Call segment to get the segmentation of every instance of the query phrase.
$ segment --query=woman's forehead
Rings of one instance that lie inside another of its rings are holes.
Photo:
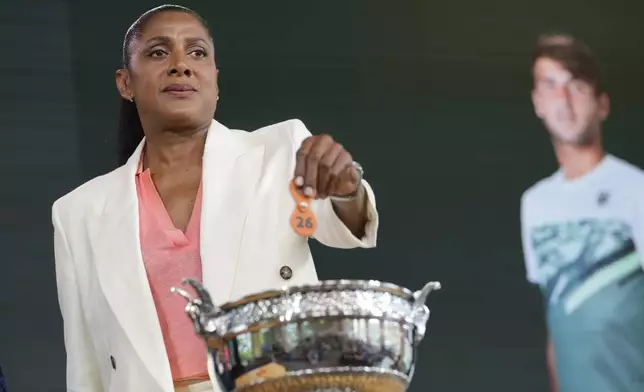
[[[176,39],[188,37],[194,37],[208,40],[209,35],[206,29],[200,21],[194,16],[188,13],[182,12],[176,12],[168,11],[153,16],[145,25],[141,32],[141,39],[145,41],[153,37],[166,37],[170,39]]]

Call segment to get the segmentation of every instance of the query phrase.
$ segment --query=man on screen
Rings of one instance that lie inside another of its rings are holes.
[[[548,364],[555,390],[562,392],[644,392],[644,277],[641,254],[644,249],[644,172],[631,164],[605,152],[602,143],[602,124],[609,114],[609,97],[602,84],[596,58],[588,47],[571,36],[551,35],[539,39],[533,59],[532,69],[534,81],[532,96],[535,113],[550,134],[559,168],[553,175],[539,181],[524,193],[521,200],[521,219],[524,254],[528,280],[540,287],[544,295],[548,332]]]

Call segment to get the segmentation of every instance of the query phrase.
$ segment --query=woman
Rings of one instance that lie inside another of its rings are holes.
[[[252,293],[288,285],[318,281],[306,238],[295,233],[289,222],[295,203],[288,187],[292,180],[306,195],[317,195],[313,204],[318,224],[315,236],[321,243],[338,248],[375,247],[378,221],[373,193],[347,151],[329,136],[312,136],[299,120],[291,120],[249,133],[230,130],[213,120],[218,98],[217,75],[212,38],[203,20],[192,11],[178,6],[161,6],[142,15],[127,32],[123,47],[123,68],[116,72],[116,83],[122,99],[121,140],[127,160],[120,168],[90,181],[53,203],[57,284],[67,352],[67,391],[86,392],[104,391],[125,392],[219,390],[209,377],[204,344],[197,338],[183,309],[186,301],[170,292],[170,288],[188,276],[202,280],[218,304]]]

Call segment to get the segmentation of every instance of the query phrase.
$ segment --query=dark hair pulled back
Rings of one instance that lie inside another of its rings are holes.
[[[120,112],[118,126],[118,162],[119,166],[125,164],[143,139],[144,133],[135,101],[130,101],[121,97]],[[123,42],[122,51],[122,67],[129,70],[132,56],[132,42],[139,38],[143,30],[147,24],[154,16],[164,12],[181,12],[189,14],[194,17],[208,30],[207,24],[203,18],[194,11],[188,8],[181,6],[167,4],[151,9],[142,14],[131,26],[127,31]]]

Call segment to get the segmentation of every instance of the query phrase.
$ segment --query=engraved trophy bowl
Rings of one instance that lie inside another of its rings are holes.
[[[187,279],[183,283],[192,286],[196,293],[196,298],[180,288],[172,288],[173,292],[184,296],[188,301],[185,311],[192,320],[197,334],[206,342],[213,370],[223,392],[236,392],[401,392],[406,391],[412,378],[417,358],[417,347],[424,337],[430,312],[425,303],[429,292],[440,289],[440,282],[431,282],[415,292],[393,284],[376,281],[347,280],[321,281],[316,284],[289,287],[255,294],[218,306],[214,305],[208,292],[198,281]]]

